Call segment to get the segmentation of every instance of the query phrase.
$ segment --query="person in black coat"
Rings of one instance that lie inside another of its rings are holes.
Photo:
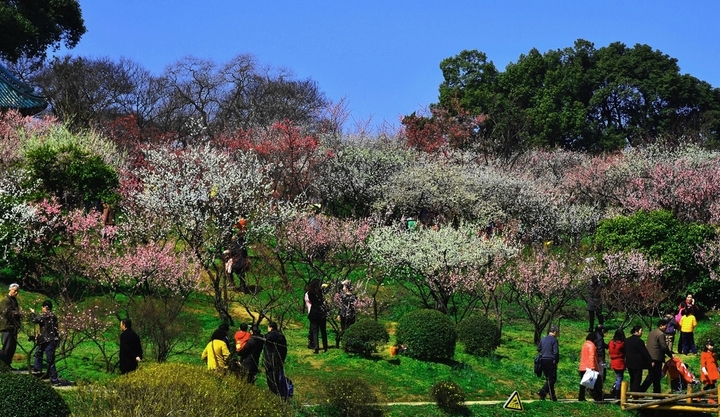
[[[247,375],[247,382],[254,385],[259,368],[260,356],[264,347],[265,341],[258,326],[252,326],[250,330],[251,336],[243,346],[243,348],[238,352],[243,368]]]
[[[626,339],[625,344],[625,364],[628,371],[630,383],[630,392],[640,392],[643,369],[648,369],[652,360],[645,344],[642,339],[642,326],[634,326],[631,330],[631,336]]]
[[[308,296],[311,307],[308,316],[310,323],[310,342],[315,354],[319,353],[319,335],[322,339],[323,350],[327,353],[328,345],[326,323],[328,309],[324,299],[323,287],[318,279],[314,279],[310,281],[308,288]]]
[[[265,367],[268,387],[274,394],[282,396],[285,391],[280,389],[282,383],[284,383],[280,374],[284,374],[283,365],[287,355],[287,342],[285,336],[278,330],[278,326],[276,322],[270,322],[268,325],[268,332],[265,338],[265,344],[263,352],[263,363]]]
[[[138,363],[143,359],[143,350],[139,336],[132,330],[132,321],[128,318],[120,320],[120,327],[121,331],[120,338],[119,361],[119,366],[121,374],[125,374],[138,368]]]

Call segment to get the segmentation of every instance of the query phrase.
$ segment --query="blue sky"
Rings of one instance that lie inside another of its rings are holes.
[[[438,87],[442,80],[439,64],[442,59],[453,56],[465,49],[476,49],[486,53],[500,70],[534,47],[541,52],[570,47],[578,37],[593,42],[597,49],[619,40],[627,45],[647,44],[678,60],[681,70],[720,88],[720,1],[713,0],[673,2],[661,0],[552,1],[514,0],[474,1],[425,1],[383,0],[348,1],[140,0],[80,0],[87,31],[76,48],[70,51],[60,50],[57,55],[73,54],[90,57],[129,58],[158,76],[166,66],[186,56],[210,59],[223,64],[239,54],[253,54],[261,64],[290,69],[299,79],[312,78],[332,101],[345,97],[352,117],[345,128],[370,120],[371,127],[385,122],[398,126],[400,115],[408,114],[437,101]]]

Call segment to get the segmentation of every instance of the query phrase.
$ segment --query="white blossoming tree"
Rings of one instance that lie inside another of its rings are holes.
[[[219,261],[224,250],[229,247],[234,231],[233,226],[241,216],[249,220],[247,235],[249,239],[271,228],[269,213],[281,206],[272,203],[270,182],[265,174],[267,170],[251,152],[231,156],[220,150],[207,146],[185,148],[181,151],[165,148],[153,149],[146,152],[147,165],[135,172],[138,183],[134,188],[128,189],[128,222],[125,230],[141,239],[143,234],[153,236],[155,240],[163,238],[172,240],[192,251],[203,267],[207,274],[214,292],[215,306],[222,320],[232,323],[227,292],[227,276],[224,272],[224,265]]]
[[[506,258],[515,256],[518,248],[497,235],[488,239],[478,234],[476,228],[463,226],[459,228],[443,227],[438,230],[427,228],[421,228],[415,231],[407,231],[391,225],[375,229],[370,237],[369,250],[373,265],[394,277],[398,278],[399,282],[420,299],[426,308],[432,308],[452,315],[457,322],[468,315],[483,297],[487,294],[483,285],[484,272],[496,257]]]

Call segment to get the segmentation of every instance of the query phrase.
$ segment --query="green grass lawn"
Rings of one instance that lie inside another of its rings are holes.
[[[592,415],[615,415],[620,413],[619,407],[611,405],[554,403],[548,402],[526,402],[537,398],[533,394],[545,382],[535,376],[532,369],[532,363],[536,350],[531,326],[524,320],[517,318],[506,319],[503,329],[502,343],[493,356],[482,358],[463,353],[462,345],[458,345],[453,360],[440,362],[423,362],[404,356],[390,357],[390,347],[394,342],[394,338],[376,354],[369,358],[347,353],[334,347],[334,335],[329,331],[330,347],[327,353],[314,354],[307,346],[308,321],[298,312],[298,317],[284,330],[289,344],[286,374],[294,380],[295,390],[294,400],[301,415],[323,415],[313,410],[312,405],[322,404],[326,399],[325,388],[339,378],[349,378],[366,385],[375,395],[379,403],[396,402],[431,402],[428,392],[433,383],[446,380],[454,381],[464,389],[467,401],[505,401],[516,390],[526,407],[525,415],[540,415],[550,410],[568,415],[587,415],[592,407]],[[577,399],[578,383],[577,368],[580,349],[585,337],[587,324],[583,319],[563,319],[559,338],[561,358],[556,389],[559,399]],[[76,350],[71,357],[59,364],[61,376],[67,379],[87,382],[104,381],[117,376],[104,372],[104,365],[95,347],[86,343]],[[202,316],[202,334],[188,352],[171,357],[169,362],[182,362],[204,366],[200,354],[212,331],[218,324],[210,299],[196,295],[187,306]],[[434,405],[428,406],[395,406],[385,415],[398,416],[425,416],[448,415]],[[472,405],[462,412],[478,416],[509,415],[500,405]],[[108,332],[110,352],[116,354],[119,329],[113,328]],[[697,375],[699,356],[682,357]],[[712,325],[713,316],[701,322],[696,332],[699,336]],[[19,348],[15,366],[22,367],[22,352]],[[265,389],[266,379],[261,374],[256,384]],[[25,294],[21,303],[38,297]],[[612,381],[605,381],[605,392],[611,389]],[[395,323],[385,322],[391,333]],[[21,339],[22,346],[29,349],[30,343]],[[612,331],[607,336],[608,342]]]

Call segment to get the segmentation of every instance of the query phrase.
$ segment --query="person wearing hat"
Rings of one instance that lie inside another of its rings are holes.
[[[554,387],[557,379],[557,370],[559,359],[559,343],[557,339],[559,332],[559,327],[554,325],[549,328],[548,335],[541,339],[538,345],[537,350],[540,355],[541,367],[546,380],[544,385],[536,394],[544,401],[549,393],[551,401],[557,401],[557,398]]]
[[[9,285],[8,295],[0,303],[0,336],[2,344],[2,348],[0,351],[0,358],[6,365],[10,367],[17,347],[17,335],[21,326],[21,315],[17,299],[16,300],[19,290],[19,284],[15,283]]]
[[[37,349],[34,355],[33,373],[37,374],[42,373],[43,363],[43,353],[47,362],[48,374],[53,385],[59,385],[61,382],[58,376],[55,364],[55,353],[59,339],[58,320],[52,310],[53,306],[51,300],[47,300],[42,303],[42,310],[40,314],[36,314],[34,309],[30,308],[31,318],[32,322],[39,324],[40,332],[34,341],[37,345]]]

